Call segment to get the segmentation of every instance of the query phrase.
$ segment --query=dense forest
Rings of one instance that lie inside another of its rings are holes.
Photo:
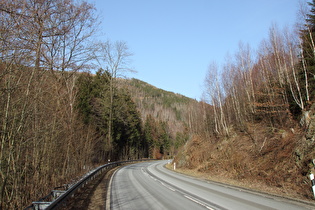
[[[197,107],[199,103],[195,100],[186,97],[182,95],[160,89],[140,80],[134,78],[132,79],[121,79],[118,86],[123,89],[128,90],[140,113],[144,123],[144,131],[147,139],[151,144],[150,151],[151,157],[161,157],[161,154],[165,158],[174,156],[178,150],[179,147],[186,143],[190,136],[191,130],[191,111]],[[161,141],[158,139],[164,139]]]
[[[52,0],[45,1],[29,0],[16,0],[12,1],[0,1],[0,140],[0,209],[19,209],[46,195],[54,188],[70,182],[98,165],[104,164],[110,161],[144,158],[162,158],[171,157],[177,148],[184,144],[188,137],[183,110],[177,110],[181,103],[188,103],[189,99],[156,88],[146,92],[148,86],[142,88],[137,86],[142,81],[126,80],[122,86],[120,77],[129,71],[129,58],[131,54],[126,43],[122,41],[113,42],[109,41],[101,42],[95,41],[98,22],[94,6],[84,1]],[[141,97],[164,98],[155,105],[155,101],[140,104],[150,107],[141,107],[135,97],[136,91],[142,91],[147,93]],[[183,98],[176,105],[172,104],[177,98]],[[143,110],[151,110],[144,114]],[[155,106],[159,106],[157,112]]]
[[[300,3],[299,14],[300,21],[293,27],[281,29],[275,24],[270,27],[269,35],[256,50],[243,43],[239,43],[239,51],[232,56],[228,56],[222,67],[213,62],[209,67],[205,80],[205,88],[202,101],[212,106],[203,106],[204,111],[199,116],[199,129],[188,143],[175,158],[178,167],[194,170],[209,175],[212,179],[216,179],[226,182],[235,183],[260,190],[268,187],[272,193],[278,193],[300,198],[312,198],[309,174],[314,172],[314,165],[312,161],[315,157],[315,65],[315,0],[306,4]]]

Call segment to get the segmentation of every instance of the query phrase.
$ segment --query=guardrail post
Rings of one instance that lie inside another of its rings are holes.
[[[67,191],[57,190],[53,190],[52,192],[53,200],[55,200],[60,196],[66,192]]]
[[[310,175],[310,179],[312,184],[312,188],[314,197],[315,197],[315,183],[314,174],[311,173]]]
[[[38,202],[32,202],[33,205],[35,210],[43,210],[47,208],[51,203],[52,202],[42,202],[36,201]]]

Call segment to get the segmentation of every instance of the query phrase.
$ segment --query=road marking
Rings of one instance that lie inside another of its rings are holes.
[[[107,192],[106,199],[105,203],[106,201],[105,207],[106,205],[106,209],[110,209],[111,203],[111,187],[113,179],[113,178],[118,170],[115,170],[111,177],[109,182]]]
[[[214,209],[208,206],[201,202],[190,196],[186,195],[183,196],[190,200],[200,205],[201,205],[210,210],[214,210]]]
[[[147,171],[147,172],[149,176],[150,177],[154,180],[158,182],[165,187],[170,190],[174,192],[176,192],[180,194],[186,198],[194,202],[195,203],[200,205],[206,208],[206,209],[213,210],[217,209],[218,208],[209,207],[212,205],[208,206],[210,205],[202,201],[198,200],[198,199],[191,196],[190,196],[184,192],[179,189],[175,189],[171,187],[173,185],[170,185],[170,184],[166,182],[168,184],[166,184],[159,179],[160,178],[155,178],[155,176],[150,174],[152,173],[149,171]],[[219,209],[221,209],[220,207]]]
[[[161,184],[168,189],[174,192],[176,192],[176,190],[167,185],[160,181]]]
[[[149,177],[155,181],[161,182],[159,183],[168,189],[174,192],[176,192],[176,190],[165,184],[161,181],[152,176],[147,173],[146,173]]]
[[[168,189],[174,192],[176,192],[176,190],[170,187],[167,187]]]
[[[145,175],[149,175],[148,174],[142,166],[141,170]]]

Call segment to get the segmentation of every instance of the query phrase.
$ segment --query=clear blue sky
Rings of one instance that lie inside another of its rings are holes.
[[[255,50],[261,41],[268,36],[268,32],[272,23],[276,23],[281,28],[285,26],[292,26],[296,21],[296,16],[298,9],[298,0],[88,0],[95,4],[101,19],[101,31],[104,35],[100,39],[115,41],[119,40],[126,41],[133,54],[131,66],[138,72],[129,76],[145,81],[159,88],[181,94],[199,100],[203,90],[203,83],[209,64],[215,61],[221,66],[228,52],[232,55],[237,51],[239,42],[248,43]]]

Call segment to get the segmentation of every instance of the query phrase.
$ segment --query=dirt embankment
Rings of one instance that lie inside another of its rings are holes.
[[[206,139],[200,136],[194,136],[182,149],[180,153],[176,156],[174,160],[177,164],[177,168],[183,172],[200,176],[204,178],[240,186],[270,193],[300,199],[309,200],[313,200],[313,195],[310,181],[308,175],[315,169],[312,160],[315,156],[315,145],[314,141],[306,138],[305,132],[300,129],[279,129],[250,124],[246,132],[242,132],[232,131],[233,134],[228,137],[213,139]]]

